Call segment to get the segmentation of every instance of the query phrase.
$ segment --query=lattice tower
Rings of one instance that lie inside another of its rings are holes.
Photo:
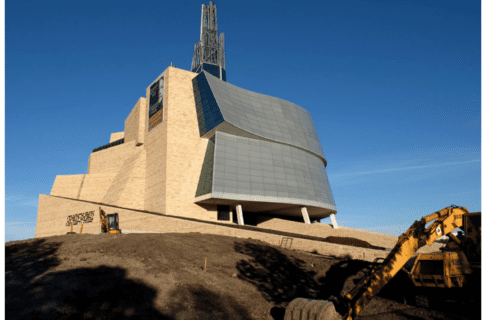
[[[191,71],[202,71],[203,63],[219,66],[223,69],[225,69],[224,38],[224,33],[221,33],[218,40],[218,32],[216,12],[216,6],[211,0],[209,5],[202,4],[200,40],[195,43],[194,53],[192,62]]]

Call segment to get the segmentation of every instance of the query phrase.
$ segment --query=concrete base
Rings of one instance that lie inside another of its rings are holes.
[[[335,218],[335,214],[332,214],[330,215],[332,223],[334,229],[338,229],[338,226]]]

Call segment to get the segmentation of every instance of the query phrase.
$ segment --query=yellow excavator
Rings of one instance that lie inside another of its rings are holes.
[[[379,291],[412,259],[419,248],[432,243],[443,235],[447,235],[450,239],[440,253],[420,254],[416,256],[409,276],[417,287],[441,287],[446,288],[463,287],[471,275],[480,276],[481,268],[481,212],[471,213],[465,208],[452,205],[415,221],[409,229],[399,237],[396,245],[385,258],[376,258],[371,268],[365,277],[342,297],[331,296],[328,300],[321,300],[298,298],[291,301],[285,311],[285,320],[302,320],[306,319],[319,320],[354,320],[358,315]],[[465,232],[464,237],[458,238],[451,232],[458,228]]]
[[[409,276],[416,287],[455,288],[463,288],[466,284],[468,278],[473,275],[479,275],[481,271],[481,212],[474,212],[462,215],[462,225],[457,236],[452,233],[447,234],[449,239],[444,247],[440,248],[441,252],[437,253],[419,254],[408,262],[412,267]]]
[[[119,224],[118,213],[110,214],[106,214],[99,206],[101,229],[103,233],[116,234],[121,234],[121,230],[119,228]]]

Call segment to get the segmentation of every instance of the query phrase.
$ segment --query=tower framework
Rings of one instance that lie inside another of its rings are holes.
[[[217,77],[222,80],[226,81],[224,42],[224,33],[220,33],[218,41],[218,36],[217,15],[216,6],[211,0],[209,5],[202,4],[200,39],[199,41],[195,43],[194,52],[191,68],[192,72],[200,73],[204,70]]]

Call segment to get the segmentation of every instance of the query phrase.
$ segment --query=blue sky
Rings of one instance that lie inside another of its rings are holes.
[[[453,204],[467,207],[471,211],[481,211],[481,34],[481,5],[479,1],[344,1],[271,1],[217,1],[219,32],[225,32],[227,81],[245,89],[291,101],[308,110],[313,117],[328,164],[327,170],[338,212],[338,225],[398,235],[423,216]],[[5,3],[5,241],[34,238],[39,194],[49,194],[56,175],[82,174],[87,172],[89,154],[93,149],[109,142],[110,133],[124,131],[124,121],[149,84],[173,62],[179,68],[189,70],[195,42],[199,40],[201,5],[205,1],[32,1],[14,0]]]

